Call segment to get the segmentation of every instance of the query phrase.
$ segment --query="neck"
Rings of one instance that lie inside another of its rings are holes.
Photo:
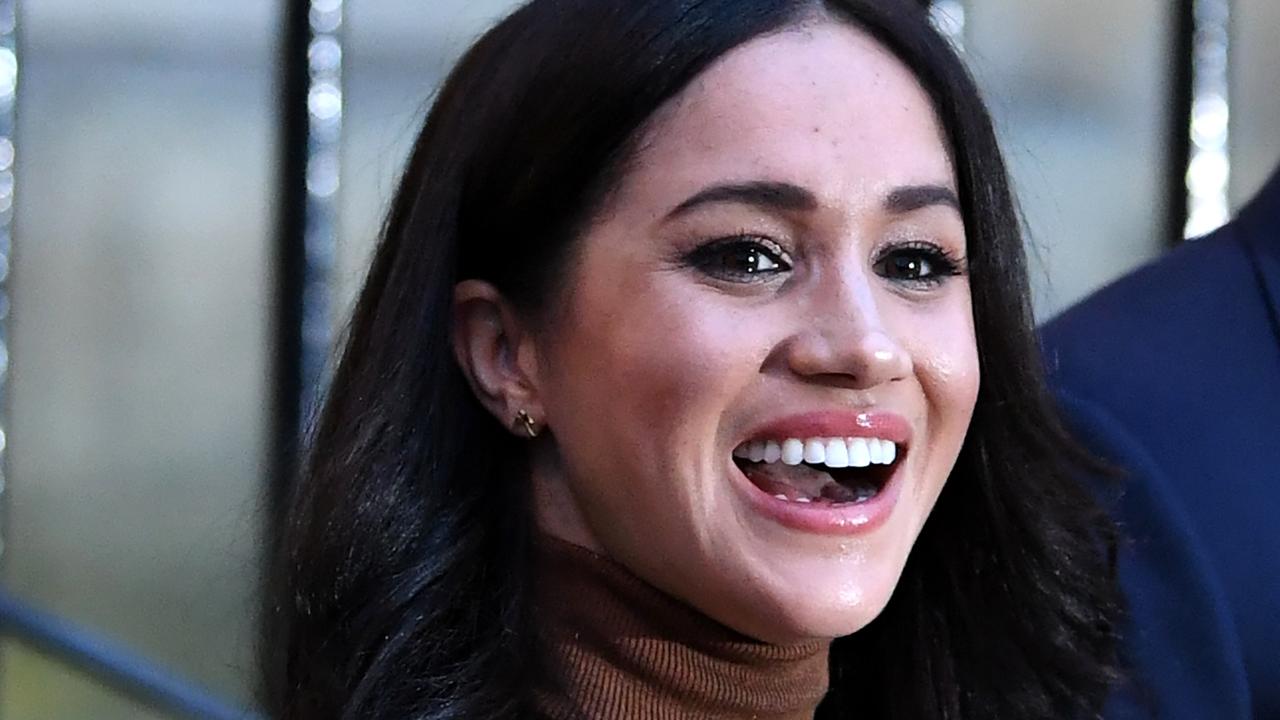
[[[784,646],[764,643],[737,633],[644,582],[610,559],[558,538],[540,533],[535,545],[536,609],[543,651],[555,670],[535,690],[539,717],[557,720],[584,718],[615,720],[635,717],[784,720],[811,719],[828,686],[828,640],[813,640]]]

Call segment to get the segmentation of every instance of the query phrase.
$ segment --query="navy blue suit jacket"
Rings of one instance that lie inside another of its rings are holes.
[[[1187,244],[1103,289],[1041,329],[1049,373],[1068,421],[1086,446],[1127,472],[1115,514],[1131,541],[1120,556],[1120,574],[1132,607],[1127,646],[1160,718],[1280,718],[1280,175],[1280,171],[1231,224],[1207,237]],[[1128,696],[1113,704],[1114,717],[1132,716],[1136,699]]]

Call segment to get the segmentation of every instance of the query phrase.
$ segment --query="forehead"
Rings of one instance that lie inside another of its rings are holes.
[[[827,21],[751,41],[725,55],[654,116],[635,162],[631,192],[685,195],[712,181],[765,178],[792,182],[811,188],[823,201],[841,204],[875,202],[893,186],[922,183],[954,185],[949,157],[930,100],[906,66],[870,36],[846,23]]]

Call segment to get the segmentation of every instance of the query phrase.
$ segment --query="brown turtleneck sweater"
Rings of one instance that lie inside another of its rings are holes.
[[[535,687],[537,717],[549,720],[632,720],[636,718],[730,720],[810,720],[828,687],[828,640],[816,640],[790,645],[771,645],[737,633],[644,582],[617,563],[585,548],[538,532],[535,562],[537,620],[549,668],[561,668],[562,682],[545,679]]]

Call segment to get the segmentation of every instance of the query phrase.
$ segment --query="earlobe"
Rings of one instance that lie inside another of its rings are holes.
[[[539,425],[525,409],[522,409],[517,412],[515,420],[513,422],[514,429],[518,431],[522,430],[531,439],[537,438],[541,431]]]
[[[528,343],[527,332],[509,301],[492,284],[479,280],[467,280],[455,285],[453,311],[453,348],[459,365],[477,398],[503,425],[521,434],[529,433],[520,413],[537,427],[532,418],[541,415],[535,380],[520,362],[522,343]]]

